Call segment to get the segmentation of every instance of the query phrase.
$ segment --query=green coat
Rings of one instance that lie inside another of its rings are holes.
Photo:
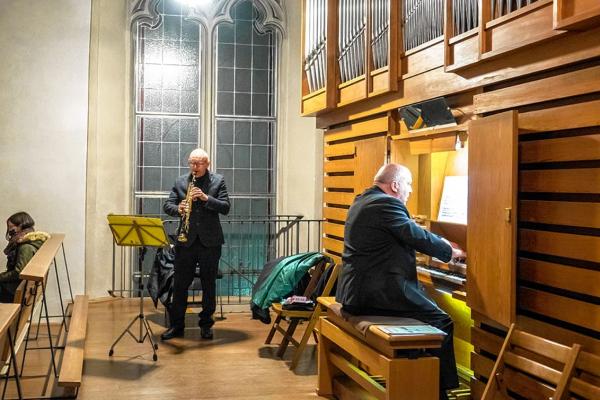
[[[252,298],[252,302],[261,309],[265,309],[271,306],[272,303],[281,301],[283,297],[291,293],[296,285],[307,271],[313,266],[317,265],[321,261],[327,257],[319,252],[308,252],[287,257],[280,261],[266,279],[255,292]]]
[[[7,264],[7,270],[0,273],[0,282],[19,282],[19,275],[22,270],[27,264],[49,236],[48,234],[41,232],[31,232],[24,236],[22,242],[18,244],[17,251],[17,255],[15,261],[11,264]]]

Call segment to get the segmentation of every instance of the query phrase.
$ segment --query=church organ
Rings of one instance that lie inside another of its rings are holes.
[[[600,281],[600,181],[600,141],[600,6],[591,0],[484,1],[464,0],[428,1],[328,0],[327,33],[337,39],[327,44],[327,78],[319,100],[303,90],[303,114],[317,116],[317,126],[324,129],[324,249],[339,262],[343,246],[343,227],[346,213],[355,195],[368,186],[378,167],[385,161],[402,163],[413,171],[414,191],[407,205],[412,216],[423,215],[430,230],[466,243],[467,261],[449,264],[423,259],[418,268],[419,277],[438,303],[454,318],[456,326],[455,348],[460,369],[470,380],[472,398],[479,399],[503,337],[511,323],[540,336],[571,346],[575,342],[591,353],[600,354],[600,294],[596,282]],[[441,96],[445,97],[457,123],[406,131],[400,121],[399,108]],[[462,226],[437,220],[446,176],[468,176],[468,222]],[[359,19],[349,32],[347,18]],[[413,17],[428,23],[413,23]]]

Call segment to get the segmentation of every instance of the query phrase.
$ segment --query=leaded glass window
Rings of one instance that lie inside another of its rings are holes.
[[[200,108],[199,104],[201,64],[201,28],[196,22],[186,20],[183,15],[182,5],[178,1],[166,0],[160,2],[158,6],[162,17],[162,23],[156,28],[139,27],[137,32],[136,51],[136,149],[135,203],[136,213],[162,215],[162,203],[170,190],[176,178],[188,170],[187,163],[188,154],[201,144],[200,135]]]
[[[162,215],[162,203],[167,196],[177,176],[188,172],[187,157],[195,147],[204,147],[211,155],[212,162],[211,169],[224,175],[232,200],[231,215],[270,215],[275,209],[275,181],[274,176],[276,135],[277,129],[275,99],[277,34],[259,27],[259,11],[249,0],[216,2],[210,7],[225,9],[231,4],[229,15],[233,22],[221,21],[214,30],[203,27],[193,16],[192,1],[160,0],[157,10],[161,17],[161,23],[154,29],[139,24],[134,27],[136,76],[135,83],[135,213]],[[206,75],[215,77],[215,87],[203,87]],[[204,59],[212,53],[212,59]]]
[[[275,105],[275,61],[276,35],[271,32],[261,32],[256,29],[254,22],[257,18],[257,11],[250,1],[240,1],[232,10],[233,23],[223,22],[218,25],[216,58],[217,72],[216,121],[216,163],[219,173],[224,175],[228,183],[232,199],[233,213],[237,215],[270,215],[274,210],[275,183],[274,176],[276,118]]]

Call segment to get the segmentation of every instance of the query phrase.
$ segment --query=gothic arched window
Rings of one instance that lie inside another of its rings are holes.
[[[277,0],[137,0],[132,9],[132,32],[134,41],[135,85],[134,197],[136,214],[162,214],[161,206],[177,176],[187,173],[187,155],[196,147],[204,147],[211,155],[211,169],[225,176],[232,201],[232,215],[271,215],[275,210],[276,187],[275,182],[277,115],[276,111],[277,55],[283,31],[283,10]]]

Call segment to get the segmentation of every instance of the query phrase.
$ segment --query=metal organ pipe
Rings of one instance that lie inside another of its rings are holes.
[[[327,10],[327,0],[306,0],[305,19],[305,32],[304,67],[310,93],[320,89],[325,86],[326,76],[326,32]]]

